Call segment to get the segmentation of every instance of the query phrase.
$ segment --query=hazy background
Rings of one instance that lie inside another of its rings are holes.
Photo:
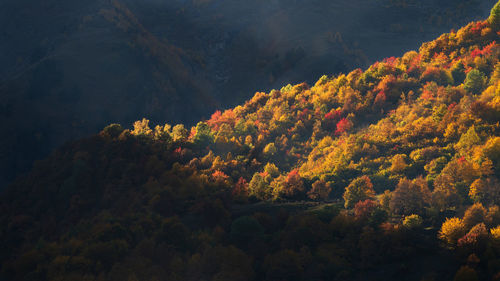
[[[31,166],[34,160],[44,157],[55,147],[66,141],[95,133],[109,123],[120,123],[127,127],[135,120],[145,117],[157,122],[194,124],[199,119],[208,118],[214,110],[231,107],[251,97],[255,91],[268,91],[290,83],[313,82],[322,75],[349,71],[358,67],[364,68],[375,61],[388,56],[399,56],[442,33],[487,16],[496,0],[252,0],[85,0],[0,0],[0,121],[2,125],[0,144],[0,188]]]

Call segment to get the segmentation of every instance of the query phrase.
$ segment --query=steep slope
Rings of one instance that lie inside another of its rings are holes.
[[[28,170],[33,160],[45,156],[54,148],[66,141],[94,134],[106,124],[114,122],[128,124],[141,115],[156,121],[180,122],[189,124],[209,115],[217,108],[227,108],[247,100],[255,90],[268,90],[291,82],[314,81],[324,73],[334,73],[367,66],[369,62],[391,54],[400,54],[423,40],[429,40],[442,32],[483,16],[494,0],[440,1],[431,0],[419,1],[297,1],[293,0],[269,1],[150,1],[127,0],[59,1],[8,0],[0,2],[0,121],[5,125],[0,143],[0,183],[12,180],[18,172]]]
[[[304,83],[256,95],[242,105],[222,112],[216,111],[209,120],[200,122],[189,130],[183,125],[161,125],[151,128],[147,119],[135,122],[132,131],[112,123],[97,135],[67,144],[36,165],[30,175],[17,181],[2,194],[0,223],[5,227],[0,230],[2,277],[11,280],[365,280],[409,280],[466,278],[489,279],[498,277],[500,252],[500,183],[500,45],[500,1],[488,20],[471,23],[458,31],[445,34],[398,58],[388,58],[366,69],[319,79],[313,87]]]

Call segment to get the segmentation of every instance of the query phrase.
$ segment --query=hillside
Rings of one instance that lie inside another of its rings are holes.
[[[242,105],[223,111],[217,111],[208,119],[192,127],[166,124],[154,125],[147,119],[137,120],[129,130],[116,123],[105,127],[99,134],[63,145],[47,159],[37,162],[30,174],[17,180],[2,194],[0,208],[0,250],[1,278],[8,280],[459,280],[498,280],[500,276],[500,53],[500,5],[498,1],[487,20],[472,22],[455,32],[447,33],[400,57],[391,57],[375,63],[365,70],[357,69],[349,73],[322,77],[313,85],[303,83],[256,94]]]
[[[285,0],[264,1],[222,0],[201,1],[189,0],[109,0],[69,1],[5,0],[0,3],[0,121],[4,126],[0,146],[0,188],[31,167],[33,160],[46,157],[48,153],[65,142],[94,134],[108,123],[130,124],[139,116],[145,116],[157,122],[193,124],[200,119],[209,117],[217,108],[229,108],[248,100],[255,91],[266,91],[290,83],[313,82],[326,72],[332,74],[367,66],[374,61],[390,55],[400,54],[444,32],[485,16],[495,0],[432,0],[416,1],[372,0],[340,1],[323,0],[307,1]]]

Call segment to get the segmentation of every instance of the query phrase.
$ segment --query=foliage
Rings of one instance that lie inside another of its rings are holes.
[[[346,188],[343,197],[345,203],[344,204],[346,208],[351,208],[355,206],[359,201],[363,201],[374,197],[375,193],[373,189],[373,185],[369,177],[363,176],[353,180]]]
[[[499,202],[500,150],[500,77],[499,48],[494,25],[498,3],[489,20],[472,23],[457,31],[445,34],[400,58],[388,58],[365,69],[323,78],[312,86],[302,83],[266,93],[257,93],[242,105],[213,115],[190,129],[181,124],[151,126],[148,118],[135,122],[130,130],[116,124],[108,125],[99,134],[64,145],[48,158],[37,163],[30,174],[18,180],[2,194],[0,203],[1,279],[14,280],[367,280],[366,272],[386,272],[387,265],[402,260],[418,261],[405,263],[404,268],[421,267],[420,260],[432,255],[451,263],[437,279],[448,279],[456,270],[456,280],[496,274],[495,261],[500,260]],[[436,245],[437,238],[456,251],[453,259]],[[463,258],[473,253],[480,257],[478,266]],[[395,273],[394,278],[405,279],[403,273]],[[432,229],[440,229],[437,237]]]
[[[443,224],[439,232],[439,238],[450,245],[455,245],[459,238],[461,238],[466,232],[466,227],[464,223],[461,219],[455,217],[453,218],[448,218]]]

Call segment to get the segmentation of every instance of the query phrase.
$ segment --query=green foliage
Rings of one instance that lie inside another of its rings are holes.
[[[496,30],[500,29],[500,1],[495,4],[490,13],[488,20],[491,26]]]
[[[484,87],[486,78],[484,74],[480,71],[476,69],[473,69],[468,73],[464,82],[464,88],[468,91],[474,94],[479,94],[483,88]]]
[[[210,128],[206,122],[200,122],[196,125],[195,130],[195,134],[193,138],[193,143],[199,146],[200,147],[205,147],[213,143],[214,142],[214,138],[213,133],[212,133]]]
[[[249,184],[248,191],[249,189],[249,194],[250,196],[254,196],[259,199],[262,200],[269,199],[270,195],[269,185],[261,175],[260,173],[255,173],[252,178]]]
[[[460,138],[460,139],[456,145],[456,147],[460,152],[465,153],[475,145],[479,144],[481,142],[480,138],[477,134],[474,126],[471,126],[467,131],[467,132],[463,134]]]

